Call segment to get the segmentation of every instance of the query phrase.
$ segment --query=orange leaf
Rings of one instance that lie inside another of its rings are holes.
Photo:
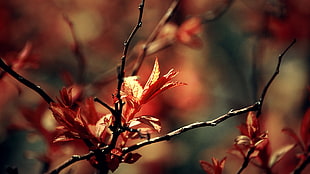
[[[222,174],[222,171],[224,167],[226,161],[226,157],[225,157],[221,160],[220,161],[213,157],[212,158],[212,164],[209,163],[205,161],[200,161],[200,165],[204,171],[208,174]]]
[[[136,76],[132,76],[124,78],[123,89],[124,94],[130,96],[134,97],[135,100],[137,100],[141,97],[143,90],[143,89],[139,82],[138,81],[138,77]]]
[[[110,131],[109,127],[111,126],[112,122],[112,115],[110,114],[108,114],[104,116],[100,119],[98,121],[95,126],[95,131],[96,131],[94,135],[96,135],[96,136],[100,142],[102,142],[107,143],[107,142],[110,138],[112,133]]]
[[[248,131],[248,135],[251,139],[252,138],[256,137],[259,132],[259,123],[254,112],[249,112],[249,114],[248,114],[246,123]]]
[[[200,161],[200,165],[203,170],[208,174],[215,174],[215,172],[213,168],[213,165],[205,161]]]
[[[66,89],[68,88],[63,87],[60,91],[60,95],[62,103],[66,106],[70,106],[69,107],[73,104],[72,99],[72,88]]]
[[[139,133],[146,134],[156,132],[160,132],[161,128],[161,124],[159,119],[154,117],[145,115],[146,116],[143,116],[137,117],[131,120],[129,124],[129,127],[133,129],[137,129],[141,132]]]
[[[202,45],[202,40],[196,35],[202,30],[201,23],[201,19],[197,17],[193,17],[182,23],[182,24],[179,28],[176,35],[176,38],[182,43],[195,48],[200,48]]]
[[[153,84],[158,80],[160,74],[160,70],[158,60],[158,58],[156,57],[153,69],[149,78],[145,85],[144,90],[146,90]]]
[[[177,86],[186,85],[185,83],[175,82],[168,82],[178,74],[179,73],[171,69],[168,73],[158,79],[149,86],[146,86],[143,91],[140,102],[142,104],[146,103],[152,99],[152,98],[166,90]]]

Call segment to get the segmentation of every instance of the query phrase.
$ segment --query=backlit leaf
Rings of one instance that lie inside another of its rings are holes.
[[[141,132],[139,133],[146,134],[156,132],[160,132],[161,128],[161,124],[159,119],[154,117],[145,115],[146,116],[143,116],[137,117],[131,120],[129,124],[129,127],[133,129],[137,129]]]
[[[295,141],[298,146],[304,150],[305,149],[297,134],[290,128],[286,128],[282,129],[282,132],[292,137]]]
[[[150,86],[155,83],[158,79],[160,74],[159,64],[158,62],[158,58],[156,58],[155,61],[153,69],[149,78],[145,85],[144,89],[148,89],[149,87]]]
[[[281,148],[277,149],[277,151],[272,154],[269,160],[269,164],[268,164],[271,169],[277,162],[278,162],[282,159],[285,154],[286,154],[295,147],[295,144],[290,144],[288,145],[287,145]]]

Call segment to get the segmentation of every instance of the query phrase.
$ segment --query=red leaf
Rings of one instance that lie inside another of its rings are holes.
[[[309,146],[310,134],[310,109],[308,109],[305,114],[304,116],[301,124],[300,131],[301,138],[306,148],[307,147]]]
[[[60,91],[60,95],[62,103],[66,106],[70,106],[68,107],[72,106],[73,103],[72,98],[72,88],[66,89],[68,88],[63,87]]]
[[[172,69],[169,72],[162,77],[160,77],[157,81],[153,82],[150,86],[146,86],[141,97],[140,103],[143,104],[147,103],[149,101],[154,97],[159,94],[168,89],[179,86],[186,85],[185,83],[177,82],[169,82],[171,79],[175,77],[178,73]]]
[[[31,61],[34,61],[32,60],[28,60],[31,59],[30,54],[32,48],[32,44],[29,42],[27,42],[22,50],[19,52],[17,60],[14,64],[14,69],[18,69],[23,67],[26,62],[27,64],[27,61],[31,63]]]
[[[248,136],[252,138],[256,137],[258,134],[259,132],[260,134],[259,129],[259,123],[254,112],[249,112],[249,114],[248,114],[246,123],[248,131]]]
[[[100,142],[104,142],[106,144],[110,139],[112,134],[109,128],[112,123],[112,115],[110,114],[108,114],[104,116],[96,123],[95,129],[95,133],[94,134]]]
[[[124,157],[124,159],[123,159],[125,163],[132,164],[134,163],[141,158],[141,155],[137,153],[127,153]]]
[[[300,146],[301,149],[305,150],[305,149],[297,134],[291,129],[289,128],[286,128],[282,129],[282,132],[290,136],[294,139],[296,144],[299,146]]]
[[[166,74],[164,76],[160,77],[159,78],[160,72],[158,61],[158,59],[156,58],[153,69],[149,78],[144,87],[142,88],[136,76],[130,77],[126,77],[123,84],[122,89],[122,97],[125,101],[126,99],[126,104],[124,108],[123,115],[124,119],[128,122],[135,117],[135,114],[140,111],[142,105],[145,104],[151,100],[152,98],[166,90],[177,86],[185,85],[185,83],[175,82],[171,82],[170,80],[175,77],[178,73],[172,69]]]
[[[197,17],[193,17],[183,22],[183,23],[179,28],[176,35],[177,39],[182,43],[192,47],[194,48],[198,48],[202,47],[202,40],[196,35],[202,31],[201,23],[201,19]]]
[[[249,136],[248,131],[247,125],[243,123],[237,127],[239,130],[241,135],[244,135]]]
[[[212,164],[209,163],[205,161],[200,161],[200,165],[205,172],[209,174],[222,174],[222,171],[224,167],[226,161],[226,157],[225,157],[221,160],[220,161],[215,158],[212,157]]]
[[[279,149],[277,149],[277,151],[272,154],[269,160],[269,165],[268,163],[269,168],[271,168],[282,159],[285,154],[286,154],[295,147],[295,144],[291,144],[287,145]]]
[[[235,145],[239,146],[241,148],[250,148],[253,144],[251,140],[248,136],[244,135],[240,135],[233,141],[235,141]]]
[[[132,76],[124,78],[123,89],[124,94],[127,96],[132,96],[136,101],[141,97],[143,90],[143,89],[141,85],[138,80],[138,77],[136,76]]]
[[[205,161],[200,161],[200,165],[203,170],[208,174],[215,174],[215,172],[213,168],[213,165]]]
[[[73,141],[74,139],[75,138],[70,138],[64,135],[62,135],[55,137],[55,138],[53,142],[54,143],[58,142],[62,142]]]
[[[106,160],[108,164],[108,168],[113,172],[118,168],[121,161],[120,160],[118,156],[112,155],[106,155]]]
[[[85,103],[82,103],[84,104],[80,106],[82,107],[81,109],[82,115],[87,116],[87,119],[84,121],[86,121],[88,125],[89,124],[95,125],[97,122],[101,117],[99,113],[97,111],[95,105],[94,100],[91,96],[90,98],[86,99]]]
[[[156,57],[153,69],[150,76],[149,77],[149,78],[145,85],[144,89],[147,89],[153,84],[157,81],[160,75],[160,70],[158,61],[158,57],[157,59]]]

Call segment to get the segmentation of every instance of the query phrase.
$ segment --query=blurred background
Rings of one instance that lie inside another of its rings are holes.
[[[274,72],[279,54],[296,38],[297,42],[284,56],[279,75],[273,83],[267,94],[261,119],[262,129],[269,132],[271,149],[275,149],[294,142],[291,138],[281,132],[282,128],[289,127],[299,132],[300,122],[309,104],[310,28],[310,1],[304,0],[181,0],[176,12],[165,26],[168,32],[162,34],[161,38],[171,38],[166,41],[158,42],[161,49],[156,50],[145,58],[138,75],[145,83],[151,71],[156,56],[158,57],[162,74],[173,68],[180,72],[176,79],[189,85],[169,90],[146,105],[141,114],[158,116],[161,120],[162,126],[161,135],[180,127],[194,122],[211,120],[229,111],[253,104],[259,97],[266,83]],[[51,0],[47,1],[35,0],[0,1],[0,56],[16,71],[40,86],[53,98],[59,95],[59,90],[64,86],[73,86],[77,91],[82,90],[85,97],[98,96],[109,104],[113,103],[111,95],[116,91],[116,68],[120,63],[124,43],[137,21],[139,0],[115,0],[111,1],[99,0]],[[67,159],[73,154],[82,154],[87,152],[84,146],[78,142],[52,144],[56,124],[47,106],[38,95],[1,71],[0,87],[0,173],[4,173],[7,167],[17,167],[21,174],[31,174],[40,173],[48,168],[53,168]],[[226,152],[233,147],[235,137],[239,135],[237,126],[245,121],[245,114],[227,120],[215,127],[200,128],[185,133],[169,141],[150,145],[137,150],[143,157],[134,164],[122,164],[114,173],[156,174],[171,174],[204,173],[199,164],[199,160],[211,161],[211,156],[220,159],[227,156],[224,173],[236,173],[242,164],[242,160]],[[146,0],[142,27],[137,33],[130,46],[126,71],[126,75],[130,75],[132,68],[141,48],[171,4],[172,0],[161,1],[155,0]],[[192,17],[199,17],[201,23],[193,33],[192,37],[196,42],[188,42],[176,37],[176,31],[189,29],[196,26],[184,23]],[[84,160],[73,165],[63,173],[94,173],[88,162]],[[283,169],[294,160],[281,162],[274,168],[274,172],[283,173]],[[250,165],[244,173],[261,173],[260,168]]]

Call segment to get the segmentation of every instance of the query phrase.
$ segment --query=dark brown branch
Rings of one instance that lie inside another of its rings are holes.
[[[270,86],[274,80],[277,75],[279,74],[280,70],[280,66],[282,62],[282,59],[283,57],[290,48],[296,43],[296,39],[294,39],[286,49],[280,54],[278,58],[278,62],[275,70],[273,74],[270,79],[265,86],[261,94],[261,96],[259,100],[261,104],[261,107],[264,101],[266,94]],[[259,117],[261,113],[262,108],[260,108],[257,113],[256,117]]]
[[[75,32],[73,23],[72,22],[69,17],[65,14],[63,14],[64,21],[67,23],[70,29],[71,34],[73,41],[73,52],[77,60],[78,66],[79,66],[78,75],[78,80],[81,82],[83,80],[83,76],[85,72],[86,64],[86,59],[84,54],[81,48],[81,45],[77,38],[76,32]]]
[[[96,97],[95,96],[94,101],[97,102],[106,108],[110,111],[112,115],[116,115],[117,114],[115,110],[116,109],[114,109],[110,106],[98,98]]]
[[[76,162],[83,160],[87,160],[91,158],[91,157],[95,155],[96,154],[92,151],[89,152],[89,153],[82,155],[74,155],[69,159],[55,169],[48,173],[51,174],[57,174],[67,167]]]
[[[244,170],[245,169],[246,169],[251,160],[250,157],[252,154],[253,152],[254,154],[255,148],[256,147],[251,147],[248,152],[246,156],[245,155],[244,160],[241,167],[237,173],[237,174],[241,174]]]
[[[257,111],[256,115],[257,119],[261,114],[262,110],[262,106],[267,92],[270,86],[278,74],[279,74],[280,70],[280,66],[282,62],[282,59],[283,57],[290,48],[296,43],[296,39],[294,39],[288,47],[280,54],[278,58],[278,62],[274,72],[270,79],[265,86],[261,94],[261,96],[258,103],[259,103],[259,107]],[[243,163],[241,167],[237,173],[237,174],[241,174],[243,170],[247,167],[251,160],[250,157],[255,150],[255,147],[252,147],[248,152],[246,157],[244,159]]]
[[[121,59],[121,65],[122,66],[118,67],[118,81],[117,92],[117,96],[116,96],[119,100],[119,105],[121,105],[122,104],[120,90],[121,92],[121,88],[125,74],[124,70],[125,70],[127,54],[128,52],[129,46],[134,36],[138,30],[142,25],[142,20],[144,5],[145,0],[142,0],[141,4],[139,5],[139,9],[140,11],[138,21],[136,25],[132,31],[128,38],[124,43],[123,55]],[[118,107],[120,108],[116,108],[116,110],[121,110],[122,107]]]
[[[258,111],[256,110],[260,107],[258,102],[254,104],[240,109],[235,110],[231,110],[225,114],[217,118],[210,121],[202,122],[197,122],[184,126],[166,134],[162,136],[153,138],[149,140],[143,141],[134,145],[130,146],[131,147],[126,147],[122,149],[123,153],[127,153],[138,149],[147,145],[163,141],[167,141],[174,137],[190,130],[202,127],[209,127],[209,126],[213,127],[231,117],[245,113],[252,111]]]
[[[132,76],[133,76],[137,75],[140,68],[143,62],[150,44],[155,40],[163,26],[168,22],[176,10],[179,4],[180,0],[174,0],[171,4],[167,11],[155,28],[149,37],[144,45],[142,52],[140,52],[137,59],[135,64],[133,68]]]
[[[22,76],[16,72],[10,67],[0,58],[0,67],[6,72],[10,74],[10,75],[21,83],[33,90],[37,93],[49,104],[52,102],[54,102],[53,100],[40,86],[36,85],[28,80],[26,79]]]
[[[306,167],[310,162],[310,155],[307,155],[307,157],[293,172],[293,174],[301,174],[301,173]]]
[[[142,0],[140,4],[139,5],[139,15],[136,26],[133,29],[127,40],[124,43],[123,55],[121,59],[121,65],[117,68],[118,72],[118,77],[117,92],[116,96],[118,100],[118,103],[115,104],[115,110],[116,114],[114,115],[115,119],[114,127],[116,131],[113,132],[113,138],[112,138],[110,146],[111,146],[111,149],[113,149],[120,134],[122,126],[121,119],[122,113],[122,109],[124,104],[121,98],[121,88],[124,80],[125,74],[125,70],[127,54],[128,52],[129,46],[133,38],[138,30],[142,25],[142,21],[143,13],[144,8],[145,0]]]

